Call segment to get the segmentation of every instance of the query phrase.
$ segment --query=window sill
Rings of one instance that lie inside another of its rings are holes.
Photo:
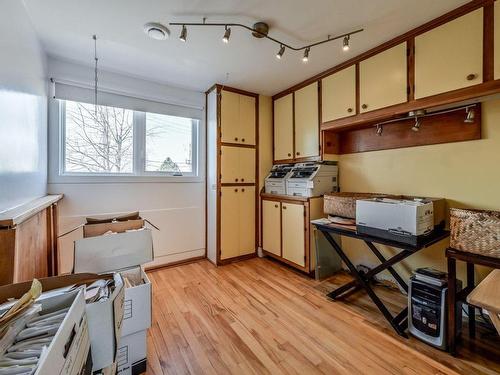
[[[205,181],[204,177],[200,176],[156,176],[150,175],[136,176],[132,175],[112,176],[107,176],[99,175],[95,176],[87,175],[58,175],[49,177],[48,182],[50,184],[98,184],[121,183],[201,183]]]

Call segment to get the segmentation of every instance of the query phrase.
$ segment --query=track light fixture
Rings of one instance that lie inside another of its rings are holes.
[[[307,47],[304,52],[304,54],[302,60],[305,64],[306,63],[309,61],[309,55],[310,47]]]
[[[187,29],[185,25],[182,25],[181,33],[180,34],[179,39],[184,42],[186,42],[187,36]]]
[[[224,43],[229,43],[229,39],[231,34],[231,28],[226,26],[225,28],[225,32],[222,40]]]
[[[383,126],[379,124],[377,124],[376,127],[376,132],[377,136],[382,136],[383,130]]]
[[[472,107],[467,107],[465,108],[466,112],[466,117],[464,121],[464,123],[474,123],[475,119],[475,109]]]
[[[276,58],[279,59],[281,59],[285,51],[285,48],[282,44],[281,46],[277,54],[276,53]]]
[[[415,131],[413,132],[418,132],[420,129],[420,125],[421,125],[420,121],[418,117],[415,117],[415,123],[412,127],[411,130]]]
[[[297,47],[292,46],[274,38],[268,35],[269,25],[264,22],[257,22],[251,27],[237,23],[206,23],[206,19],[204,18],[202,23],[170,23],[171,26],[182,26],[182,28],[179,39],[185,42],[187,38],[187,31],[186,26],[207,27],[225,27],[225,32],[223,38],[223,43],[228,43],[231,32],[231,27],[238,27],[243,28],[251,32],[253,36],[260,39],[265,38],[280,45],[279,52],[275,55],[280,60],[286,48],[293,51],[304,51],[302,61],[306,62],[308,61],[310,49],[313,47],[339,39],[343,39],[343,50],[345,51],[349,50],[349,44],[351,35],[362,32],[364,29],[358,29],[347,33],[332,37],[329,34],[328,38],[308,45]]]
[[[346,35],[343,40],[343,51],[348,51],[350,48],[349,44],[350,36],[348,35]]]

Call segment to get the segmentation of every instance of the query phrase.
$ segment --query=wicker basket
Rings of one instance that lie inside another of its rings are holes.
[[[450,209],[450,246],[455,249],[492,257],[500,258],[500,212],[494,211],[489,211],[465,209]]]
[[[384,194],[368,193],[359,193],[341,192],[336,193],[330,193],[324,195],[324,210],[325,214],[328,214],[333,216],[337,216],[354,219],[356,218],[356,200],[362,199],[366,199],[378,197],[388,197]]]

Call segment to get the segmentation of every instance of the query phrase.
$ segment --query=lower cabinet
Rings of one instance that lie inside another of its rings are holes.
[[[231,187],[221,187],[221,230],[220,245],[221,253],[220,257],[222,260],[255,253],[255,186],[231,186]]]
[[[313,230],[310,221],[324,216],[323,211],[323,197],[307,198],[309,199],[262,194],[262,248],[265,254],[282,261],[305,272],[310,272],[314,270],[315,260],[315,243],[313,235]]]

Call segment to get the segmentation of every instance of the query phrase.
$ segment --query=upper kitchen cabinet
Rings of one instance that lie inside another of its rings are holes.
[[[494,79],[500,79],[500,2],[496,1],[494,5]]]
[[[256,144],[256,129],[255,125],[256,119],[256,101],[255,97],[236,93],[231,91],[221,90],[221,136],[222,142],[227,143],[254,145]]]
[[[360,62],[359,67],[360,103],[360,111],[362,113],[406,102],[407,98],[407,47],[405,42],[386,50]]]
[[[295,158],[302,158],[319,156],[319,112],[318,89],[318,81],[300,89],[295,92]]]
[[[481,8],[420,35],[415,38],[415,99],[434,95],[474,85],[482,83],[483,59],[483,9]]]
[[[355,65],[352,65],[321,80],[322,110],[322,123],[353,115],[356,113],[356,72]]]
[[[293,149],[294,128],[293,123],[293,92],[274,101],[274,159],[279,160],[292,159],[294,150]]]

